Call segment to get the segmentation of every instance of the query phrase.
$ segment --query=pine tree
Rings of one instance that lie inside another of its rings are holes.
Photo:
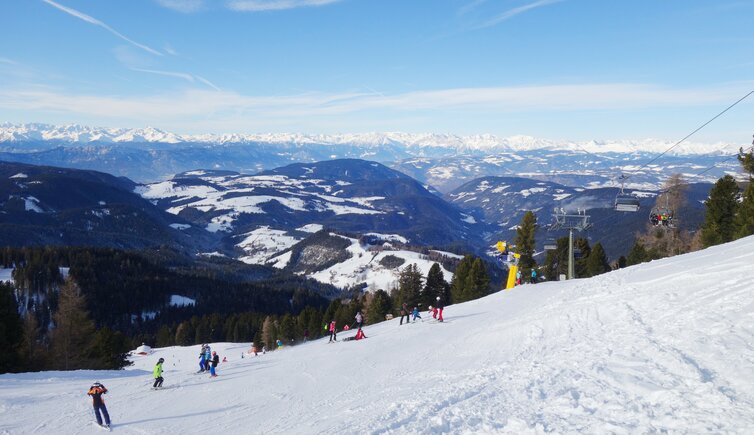
[[[86,309],[86,301],[79,288],[72,280],[68,279],[60,289],[57,312],[53,316],[55,327],[52,331],[51,344],[55,367],[66,370],[74,369],[89,368],[94,364],[92,356],[92,345],[95,328]]]
[[[11,371],[19,371],[19,358],[18,351],[22,336],[22,326],[21,319],[18,313],[18,306],[14,295],[12,286],[4,282],[0,282],[0,347],[3,351],[0,354],[0,373],[5,373]]]
[[[707,247],[731,241],[736,233],[735,221],[739,206],[738,201],[739,193],[739,189],[733,177],[729,175],[726,175],[718,180],[710,192],[710,196],[705,203],[706,209],[705,221],[702,226],[701,235],[703,246]]]
[[[406,303],[409,309],[411,309],[420,302],[420,294],[423,287],[422,281],[423,277],[416,264],[408,264],[401,272],[399,276],[399,305]]]
[[[557,239],[556,244],[556,249],[554,250],[548,251],[545,258],[544,271],[545,276],[548,281],[553,281],[558,280],[561,274],[567,274],[568,242],[568,237],[562,237]]]
[[[586,275],[590,277],[598,275],[607,272],[611,270],[606,254],[601,244],[598,241],[592,249],[586,261]]]
[[[390,312],[392,304],[389,295],[382,289],[375,291],[368,306],[366,316],[367,323],[372,324],[385,320],[386,314]]]
[[[484,264],[481,259],[477,257],[474,261],[468,275],[463,295],[465,301],[477,299],[488,294],[489,290],[490,280]]]
[[[741,148],[738,157],[738,159],[744,170],[749,173],[749,183],[744,192],[741,204],[735,221],[736,231],[735,238],[742,238],[754,234],[754,148],[750,149],[748,153],[744,153],[743,148]]]
[[[649,257],[645,248],[639,241],[636,241],[633,246],[631,250],[628,254],[626,258],[626,265],[630,266],[642,263],[648,260]]]
[[[577,258],[575,258],[575,271],[576,277],[585,277],[589,276],[586,270],[586,266],[587,260],[591,253],[591,247],[587,239],[582,237],[579,237],[574,240],[574,250],[580,251],[580,256]]]
[[[748,152],[744,152],[743,148],[741,147],[737,158],[741,164],[744,170],[749,173],[749,178],[754,177],[754,148],[750,148]]]
[[[193,344],[195,336],[193,327],[191,325],[189,321],[184,321],[179,324],[176,330],[175,339],[175,344],[181,346],[185,346]]]
[[[91,368],[116,370],[122,368],[131,364],[126,357],[129,350],[129,343],[125,336],[119,332],[114,332],[108,328],[104,327],[97,331],[94,337],[92,346],[93,348],[93,355],[96,359],[95,365]]]
[[[422,300],[425,307],[433,304],[439,295],[443,300],[448,301],[447,297],[449,286],[447,282],[445,281],[443,272],[441,267],[438,263],[434,263],[431,267],[427,275],[426,282],[422,295]]]
[[[535,235],[538,227],[536,215],[531,211],[527,211],[524,215],[516,231],[516,237],[514,243],[516,246],[516,252],[520,254],[518,266],[523,276],[529,276],[532,268],[536,267],[536,263],[534,259],[535,248]]]
[[[451,300],[444,301],[446,305],[453,303],[457,303],[465,300],[464,298],[465,288],[469,272],[473,264],[474,256],[466,255],[457,266],[450,286]]]

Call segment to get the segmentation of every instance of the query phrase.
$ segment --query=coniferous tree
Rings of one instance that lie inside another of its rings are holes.
[[[275,321],[272,316],[267,316],[264,321],[262,328],[262,341],[267,348],[269,350],[274,348],[277,333],[276,332]]]
[[[448,301],[447,297],[449,292],[449,284],[445,281],[443,272],[441,267],[438,263],[434,263],[431,267],[427,275],[426,282],[422,295],[422,300],[425,307],[433,304],[439,295],[443,300]]]
[[[17,371],[22,367],[19,367],[19,359],[18,351],[22,336],[22,323],[18,311],[18,306],[14,295],[12,286],[4,282],[0,282],[0,349],[4,349],[0,354],[0,373],[5,373],[11,371]]]
[[[587,239],[582,237],[579,237],[574,240],[574,250],[580,251],[580,256],[575,259],[575,271],[576,277],[585,277],[589,276],[586,270],[586,266],[587,260],[591,253],[591,247]]]
[[[520,254],[518,266],[523,276],[529,276],[532,268],[536,267],[536,263],[534,259],[535,248],[535,235],[538,227],[536,215],[531,211],[527,211],[524,215],[516,231],[516,237],[514,243],[516,246],[516,252]]]
[[[408,264],[401,272],[399,276],[399,305],[406,303],[410,310],[411,309],[420,302],[420,296],[423,286],[422,279],[423,277],[416,264]]]
[[[92,346],[94,355],[96,360],[92,368],[101,369],[120,369],[131,364],[128,360],[127,356],[130,346],[126,337],[119,332],[115,332],[105,327],[98,330],[94,336]]]
[[[742,201],[739,206],[735,221],[736,231],[735,238],[742,238],[754,234],[754,180],[750,179],[748,185],[743,194]]]
[[[389,295],[382,289],[375,291],[368,306],[366,317],[367,323],[372,324],[385,320],[385,317],[391,310],[392,303]]]
[[[733,240],[736,233],[735,221],[739,206],[738,201],[739,193],[739,189],[733,177],[729,175],[726,175],[718,180],[710,192],[710,196],[705,203],[706,210],[705,221],[702,226],[701,235],[703,246],[708,247]]]
[[[461,261],[456,268],[454,275],[451,281],[450,292],[451,300],[444,301],[446,305],[463,301],[466,287],[467,279],[474,261],[474,257],[467,254]]]
[[[586,276],[591,277],[607,272],[611,270],[607,256],[600,242],[595,244],[586,260]]]
[[[175,344],[175,334],[172,333],[168,325],[162,325],[159,329],[156,336],[156,347],[167,347],[171,346]]]
[[[749,173],[749,178],[754,177],[754,148],[750,148],[748,152],[744,152],[743,148],[741,146],[739,153],[737,157],[742,166],[744,170]]]
[[[481,259],[477,257],[472,264],[472,265],[466,280],[462,301],[473,300],[489,294],[489,288],[490,280],[485,267]]]
[[[568,237],[561,237],[556,240],[556,249],[554,250],[548,251],[545,258],[544,271],[545,276],[548,281],[553,281],[558,280],[561,274],[567,274],[568,242]]]
[[[193,344],[195,336],[194,330],[189,321],[184,321],[179,324],[176,330],[175,339],[176,345],[183,346],[187,346]]]
[[[642,263],[648,261],[649,257],[647,252],[644,246],[638,241],[636,241],[633,246],[631,250],[628,254],[626,258],[626,265],[630,266]]]
[[[27,311],[26,315],[23,321],[23,333],[21,353],[21,359],[26,370],[31,371],[42,370],[46,364],[45,360],[46,354],[43,354],[42,349],[40,345],[41,331],[39,327],[35,313],[32,311]]]
[[[51,341],[53,361],[53,366],[64,370],[86,368],[90,368],[93,363],[93,353],[92,344],[95,327],[86,310],[86,302],[78,287],[72,280],[68,279],[60,290],[57,310],[53,317],[55,325],[51,335]]]

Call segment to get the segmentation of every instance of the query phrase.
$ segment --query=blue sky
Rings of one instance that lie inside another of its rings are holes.
[[[0,121],[66,123],[120,127],[152,126],[181,133],[266,132],[337,133],[389,131],[511,135],[523,134],[552,139],[626,139],[651,137],[678,140],[754,88],[754,27],[754,1],[634,0],[8,0],[0,3]],[[694,137],[698,141],[748,143],[753,129],[754,99],[753,95]]]

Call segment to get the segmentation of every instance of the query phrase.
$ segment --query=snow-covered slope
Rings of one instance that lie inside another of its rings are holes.
[[[467,303],[446,307],[444,324],[425,322],[399,326],[397,319],[365,328],[367,340],[332,343],[320,340],[255,357],[240,359],[247,344],[216,344],[212,346],[229,361],[220,365],[218,379],[194,374],[198,347],[158,349],[155,354],[139,358],[131,369],[119,372],[52,372],[0,376],[0,430],[10,433],[93,433],[91,406],[84,393],[92,381],[102,381],[110,390],[107,402],[117,433],[217,433],[231,434],[375,433],[749,433],[754,425],[754,306],[750,276],[754,275],[754,236],[729,244],[686,255],[632,267],[590,279],[524,286]],[[165,391],[150,391],[151,367],[159,356],[166,358]],[[341,340],[354,332],[338,334]]]

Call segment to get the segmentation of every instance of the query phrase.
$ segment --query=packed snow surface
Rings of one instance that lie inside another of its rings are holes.
[[[443,324],[426,321],[400,326],[397,319],[364,328],[367,340],[343,342],[353,331],[338,334],[338,343],[330,344],[324,339],[241,360],[249,344],[212,343],[212,348],[229,361],[220,364],[217,378],[196,374],[198,346],[155,349],[155,354],[136,358],[134,366],[124,371],[43,372],[0,376],[0,433],[97,433],[86,391],[93,381],[103,382],[111,391],[106,397],[115,432],[126,434],[231,434],[536,433],[750,433],[754,423],[754,308],[751,280],[754,270],[754,237],[699,252],[628,268],[590,279],[526,285],[467,303],[447,306]],[[151,391],[151,368],[159,357],[165,357],[165,387],[162,391]]]

